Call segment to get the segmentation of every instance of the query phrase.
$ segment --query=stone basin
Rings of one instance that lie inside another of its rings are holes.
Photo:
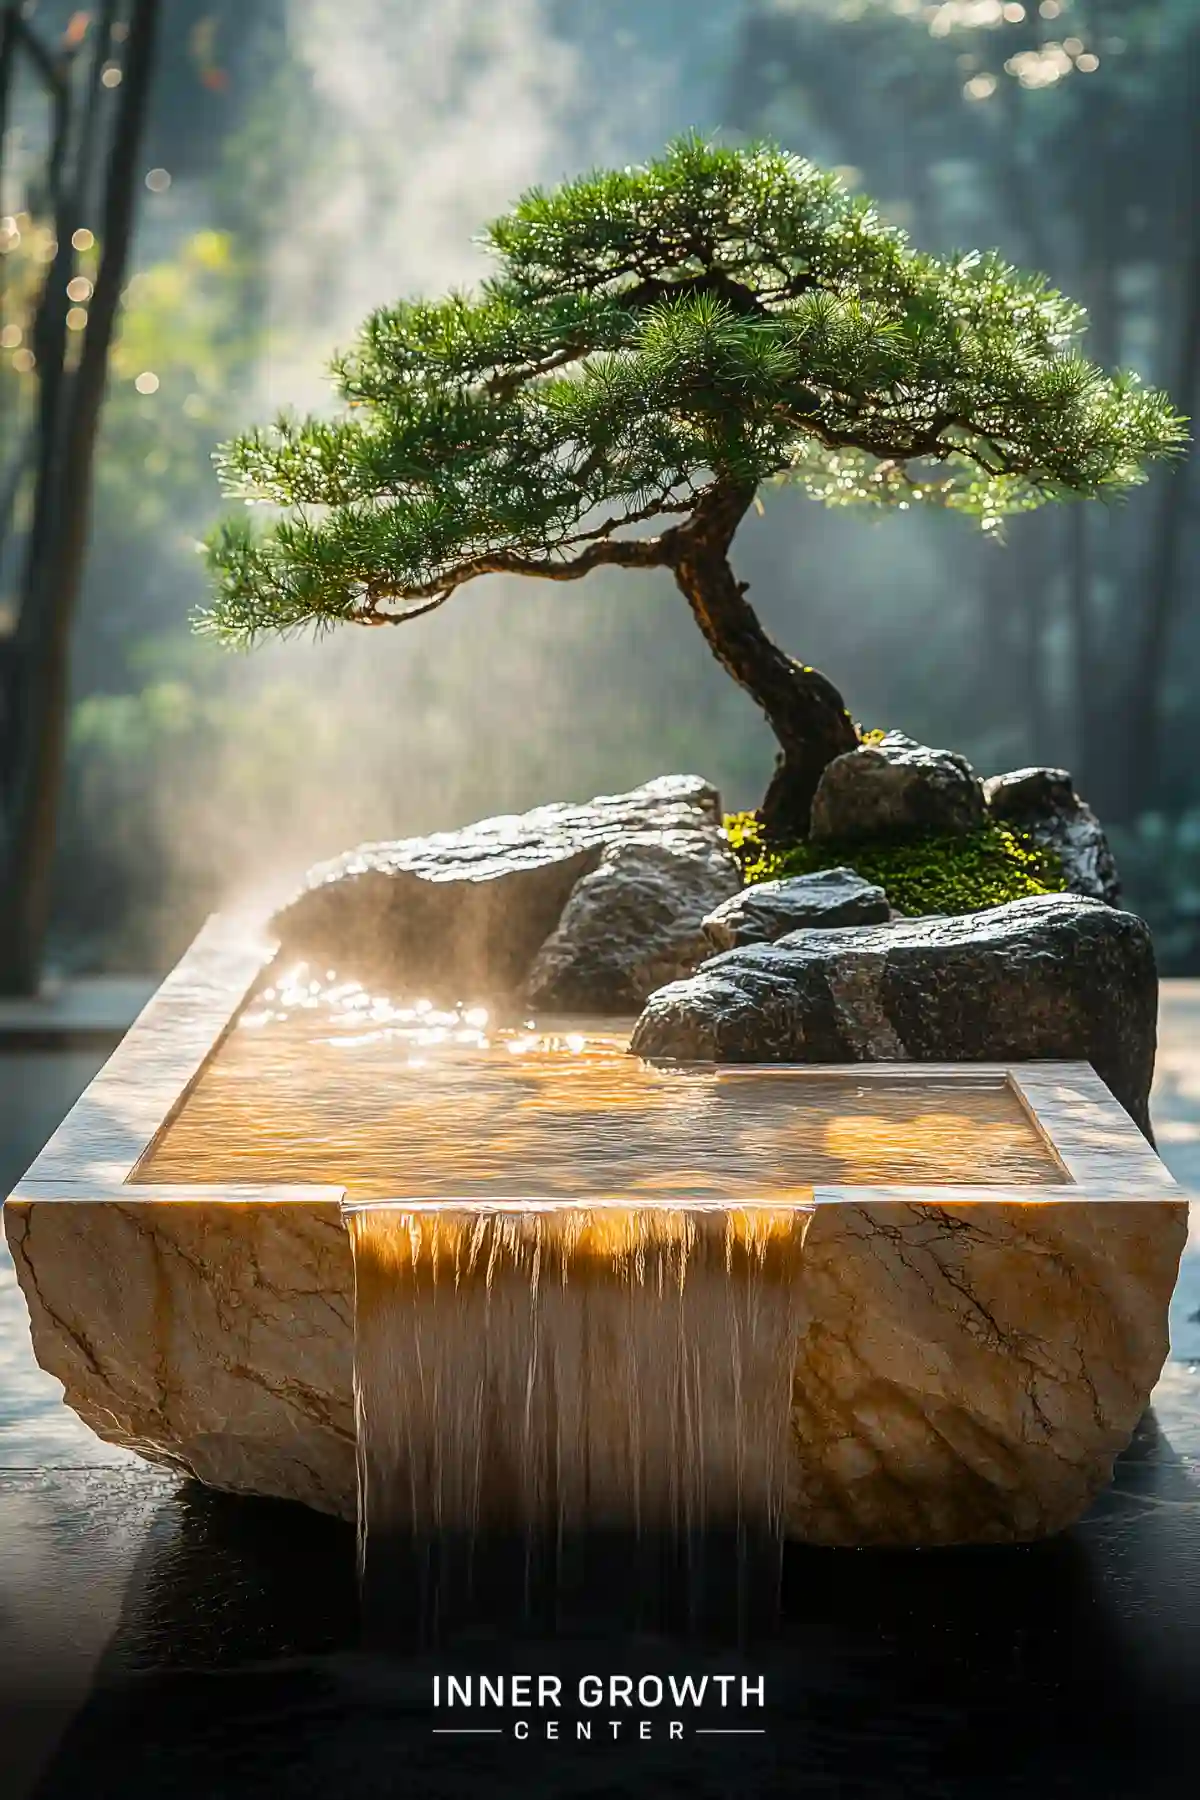
[[[7,1202],[4,1216],[40,1363],[63,1382],[67,1401],[100,1436],[229,1491],[280,1496],[350,1518],[356,1511],[353,1217],[382,1200],[421,1229],[437,1213],[476,1219],[517,1212],[524,1232],[581,1207],[624,1243],[670,1218],[674,1242],[712,1221],[785,1220],[793,1332],[782,1524],[791,1537],[825,1544],[934,1544],[1032,1539],[1070,1525],[1107,1481],[1144,1408],[1167,1353],[1167,1309],[1187,1228],[1183,1198],[1153,1150],[1087,1063],[654,1066],[625,1055],[622,1028],[541,1022],[532,1062],[520,1063],[519,1030],[484,1052],[472,1043],[434,1079],[414,1057],[354,1064],[345,1033],[298,1061],[287,1037],[256,1026],[268,989],[281,993],[275,942],[260,920],[222,916],[209,924]],[[504,1070],[524,1069],[520,1106]],[[719,1332],[707,1350],[722,1376]]]

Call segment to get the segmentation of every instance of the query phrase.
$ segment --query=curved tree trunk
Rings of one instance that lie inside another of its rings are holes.
[[[734,533],[754,497],[754,487],[730,484],[714,488],[687,524],[670,533],[672,571],[711,650],[724,668],[761,708],[781,746],[776,770],[759,812],[769,836],[793,841],[808,836],[811,802],[823,770],[831,759],[855,747],[859,737],[840,693],[824,675],[791,659],[769,636],[745,597],[746,585],[735,578],[727,556]]]

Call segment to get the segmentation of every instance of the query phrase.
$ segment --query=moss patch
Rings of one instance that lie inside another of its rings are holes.
[[[1024,835],[994,822],[964,836],[933,836],[912,840],[807,841],[778,847],[765,842],[757,816],[752,813],[726,815],[725,827],[747,884],[841,866],[853,868],[861,877],[883,888],[892,906],[906,915],[956,914],[986,909],[1026,896],[1064,890],[1065,883],[1059,858]]]

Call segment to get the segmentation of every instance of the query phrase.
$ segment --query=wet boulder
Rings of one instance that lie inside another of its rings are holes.
[[[661,776],[625,794],[600,796],[581,804],[553,804],[427,836],[362,846],[310,871],[296,896],[276,913],[271,923],[283,952],[362,979],[419,987],[421,993],[453,1001],[521,994],[542,948],[559,929],[579,882],[599,872],[607,854],[624,846],[644,870],[659,850],[654,881],[616,879],[634,866],[627,856],[588,892],[586,912],[592,939],[603,929],[602,894],[608,894],[615,935],[630,938],[635,896],[646,900],[641,957],[661,982],[691,967],[674,953],[689,934],[700,945],[699,921],[740,879],[722,828],[719,794],[698,776]],[[631,1000],[626,956],[615,958],[625,969],[607,1000],[599,978],[587,978],[594,1009],[611,1012],[637,1008],[649,986]],[[564,984],[567,960],[560,936],[556,964]],[[539,978],[549,991],[548,963]]]
[[[1150,932],[1141,919],[1092,899],[1065,894],[1028,897],[981,913],[897,920],[885,926],[791,933],[773,944],[741,947],[709,960],[695,975],[654,993],[639,1020],[630,1047],[645,1057],[733,1062],[980,1061],[1059,1059],[1089,1061],[1144,1132],[1149,1133],[1148,1101],[1156,1042],[1157,978]]]
[[[882,837],[963,834],[980,829],[987,821],[981,785],[969,763],[957,753],[922,745],[900,732],[890,732],[877,742],[867,743],[832,760],[823,772],[811,806],[811,834],[814,839],[850,840]]]
[[[712,951],[703,923],[714,907],[740,888],[741,876],[728,846],[705,832],[666,832],[626,836],[606,848],[597,867],[577,880],[557,925],[538,952],[525,985],[526,1002],[533,1011],[637,1012],[656,988],[692,972]]]
[[[703,921],[703,932],[710,950],[724,951],[744,944],[773,942],[791,931],[883,923],[892,915],[884,889],[866,881],[850,868],[840,867],[796,876],[764,881],[744,888],[727,899]]]
[[[1095,813],[1077,794],[1070,774],[1065,770],[1030,766],[985,780],[982,788],[989,813],[998,822],[1022,832],[1059,857],[1068,891],[1117,905],[1122,895],[1117,867],[1105,833]]]

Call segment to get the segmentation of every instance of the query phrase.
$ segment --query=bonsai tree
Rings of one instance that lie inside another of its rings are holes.
[[[826,763],[858,742],[856,727],[833,682],[771,641],[729,561],[735,533],[765,480],[794,479],[824,503],[946,507],[976,515],[991,530],[1005,514],[1066,497],[1108,494],[1142,480],[1144,462],[1177,448],[1182,421],[1132,374],[1104,375],[1078,352],[1083,313],[1038,276],[1022,275],[993,255],[925,256],[835,177],[772,146],[721,149],[688,137],[646,167],[591,174],[548,192],[534,188],[484,233],[499,269],[477,292],[379,309],[333,371],[349,412],[337,420],[286,418],[225,445],[216,458],[228,494],[278,509],[261,531],[242,514],[219,527],[208,547],[218,592],[201,625],[233,643],[333,621],[380,627],[408,623],[445,604],[465,582],[496,571],[569,582],[605,567],[670,570],[714,656],[762,709],[779,743],[778,763],[760,814],[765,833],[783,843],[806,836],[811,798]]]

